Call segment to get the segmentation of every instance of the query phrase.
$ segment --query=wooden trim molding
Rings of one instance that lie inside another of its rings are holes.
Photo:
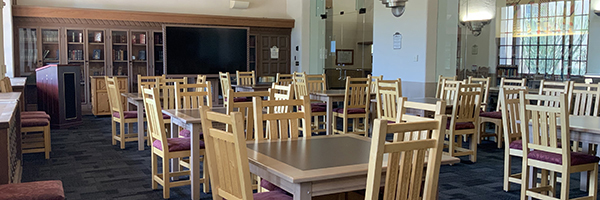
[[[283,28],[294,28],[295,19],[260,18],[252,17],[222,16],[212,15],[181,14],[173,13],[148,12],[93,9],[71,8],[47,7],[28,6],[18,5],[13,5],[12,9],[13,17],[27,17],[50,18],[62,18],[81,19],[104,20],[133,21],[166,23],[187,24],[217,25],[228,26],[262,27]]]

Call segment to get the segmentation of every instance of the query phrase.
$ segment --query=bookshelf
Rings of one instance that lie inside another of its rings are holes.
[[[520,76],[518,70],[518,66],[514,65],[498,65],[496,69],[496,80],[497,84],[495,85],[499,85],[502,78],[512,78],[516,79],[521,77]]]
[[[44,28],[41,33],[42,45],[42,53],[43,57],[41,65],[36,67],[36,68],[50,64],[54,64],[59,63],[60,57],[60,34],[59,29],[49,28]]]
[[[249,38],[249,70],[252,71],[256,70],[256,60],[257,62],[256,45],[257,41],[256,35],[250,35]]]
[[[67,60],[67,64],[74,65],[79,65],[80,69],[80,78],[79,76],[80,83],[77,87],[79,88],[81,97],[82,105],[86,105],[88,102],[86,98],[87,95],[86,90],[86,64],[84,63],[86,54],[85,41],[87,39],[85,36],[85,29],[76,29],[66,28],[65,31],[66,50],[65,49]]]
[[[163,33],[159,31],[154,31],[152,36],[154,41],[153,44],[154,44],[152,52],[153,52],[153,56],[154,64],[153,66],[154,70],[154,75],[157,76],[162,75],[164,72],[164,63],[163,58],[164,54],[163,49]]]
[[[148,75],[150,70],[148,70],[149,66],[148,61],[148,40],[149,36],[147,31],[141,30],[131,30],[130,33],[130,41],[131,45],[130,47],[131,51],[130,62],[131,67],[130,68],[130,74],[133,75],[129,77],[130,87],[133,93],[138,91],[137,82],[137,74],[144,76]],[[132,77],[136,75],[136,78]]]

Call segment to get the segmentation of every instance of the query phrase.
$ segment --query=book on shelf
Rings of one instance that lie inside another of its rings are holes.
[[[146,44],[146,34],[143,34],[143,33],[139,35],[139,43],[142,44]]]
[[[144,50],[140,50],[138,53],[138,59],[144,61],[142,60],[146,60],[146,51]]]
[[[102,51],[101,49],[95,49],[93,50],[92,59],[95,60],[99,60],[101,59],[101,55]]]

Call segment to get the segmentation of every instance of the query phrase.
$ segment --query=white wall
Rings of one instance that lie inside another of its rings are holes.
[[[374,1],[374,23],[373,46],[374,50],[373,55],[373,75],[384,75],[384,79],[390,79],[401,78],[403,82],[403,92],[405,96],[424,96],[429,92],[426,88],[427,82],[435,81],[436,55],[437,19],[437,15],[438,0],[422,0],[420,1],[409,1],[406,6],[406,10],[403,16],[397,18],[392,15],[390,9],[386,8],[380,1]],[[397,50],[393,48],[393,34],[397,32],[402,33],[402,48]]]
[[[229,9],[230,0],[179,0],[175,1],[153,0],[50,0],[19,0],[17,5],[28,5],[52,7],[61,7],[84,8],[122,10],[158,12],[175,13],[200,14],[257,17],[284,18],[289,18],[286,12],[286,1],[282,0],[250,0],[250,5],[248,9]]]
[[[591,0],[590,7],[590,16],[589,32],[588,55],[588,61],[587,74],[600,74],[600,56],[597,56],[600,51],[600,17],[595,15],[594,12],[595,9],[600,10],[600,0]]]
[[[13,60],[14,56],[13,49],[13,35],[9,33],[14,33],[13,32],[12,13],[12,0],[4,0],[7,6],[2,9],[2,25],[3,33],[7,33],[9,34],[3,34],[4,56],[4,63],[6,67],[6,76],[14,77],[14,65]]]
[[[308,72],[309,55],[310,51],[309,44],[309,40],[304,38],[310,38],[310,16],[306,13],[310,13],[310,1],[287,0],[287,13],[291,18],[295,19],[295,25],[292,30],[291,37],[291,72],[298,71]],[[299,61],[299,66],[295,66],[295,61]],[[296,46],[298,47],[298,51],[296,51]]]

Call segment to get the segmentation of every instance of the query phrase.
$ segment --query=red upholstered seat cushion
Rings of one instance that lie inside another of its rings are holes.
[[[311,103],[311,106],[318,106],[325,107],[328,105],[325,103]]]
[[[511,142],[509,146],[509,148],[514,149],[522,150],[522,140],[516,140],[512,142]]]
[[[528,155],[528,159],[529,158],[546,162],[562,165],[562,155],[544,151],[534,150],[535,151],[531,151]],[[600,160],[600,158],[598,157],[582,153],[576,152],[571,152],[571,166],[573,166],[592,163],[598,163]]]
[[[38,118],[51,120],[49,119],[51,119],[50,115],[43,113],[41,113],[37,114],[38,113],[26,114],[22,113],[21,118],[22,119],[34,119]]]
[[[137,111],[124,111],[123,114],[124,112],[124,117],[122,118],[128,119],[133,118],[137,118]],[[121,118],[119,112],[113,112],[113,117],[120,118]]]
[[[189,150],[191,149],[191,145],[190,140],[189,138],[167,138],[168,145],[170,153],[171,152]],[[162,151],[162,145],[160,140],[155,140],[152,145]],[[204,147],[204,144],[201,140],[201,147]]]
[[[292,196],[288,195],[283,191],[279,190],[275,190],[275,191],[266,192],[258,193],[254,193],[253,196],[254,200],[292,200],[293,198]]]
[[[455,126],[455,130],[474,129],[475,128],[474,124],[471,122],[457,122]],[[449,129],[450,129],[451,121],[449,120],[448,119],[446,128]]]
[[[30,119],[21,119],[21,127],[29,127],[46,126],[50,124],[49,120],[44,118],[34,118]]]
[[[278,191],[283,191],[283,189],[264,179],[261,179],[260,185],[261,187],[266,189],[270,191],[275,191],[280,190]]]
[[[361,108],[350,108],[346,111],[349,112],[346,114],[357,114],[366,113],[365,109]],[[338,113],[343,114],[344,110],[344,108],[337,108],[333,109],[333,112],[337,112]]]
[[[53,180],[49,181],[42,181],[22,183],[12,184],[6,184],[0,185],[0,200],[64,200],[65,198],[63,186],[62,182],[59,180]]]
[[[185,130],[185,129],[179,132],[179,136],[187,138],[191,137],[191,132],[189,130]],[[201,140],[202,138],[203,140],[203,133],[201,133],[199,135]]]
[[[245,102],[252,101],[252,97],[234,97],[234,102]],[[224,98],[224,101],[227,101],[227,98]]]
[[[32,114],[37,115],[48,114],[44,111],[25,111],[20,114],[22,115],[28,115]]]
[[[163,114],[163,119],[171,119],[171,117],[169,115]]]
[[[497,112],[482,112],[480,113],[480,117],[485,117],[497,119],[502,119],[502,115],[500,111],[495,111]]]

